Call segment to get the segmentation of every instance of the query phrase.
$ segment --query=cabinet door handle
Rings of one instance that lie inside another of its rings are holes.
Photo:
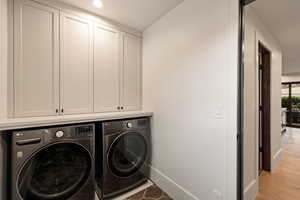
[[[58,111],[60,110],[56,109],[56,113],[60,112]]]
[[[123,110],[124,108],[122,105],[121,109]]]
[[[64,109],[61,109],[62,114],[64,111]]]
[[[117,109],[120,110],[120,106],[118,106]]]

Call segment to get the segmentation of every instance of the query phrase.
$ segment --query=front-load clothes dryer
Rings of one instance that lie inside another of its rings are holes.
[[[11,165],[12,169],[11,194],[12,200],[93,200],[95,187],[94,182],[94,132],[95,128],[94,124],[86,124],[82,125],[49,128],[29,130],[23,130],[12,132],[12,161]]]
[[[102,194],[102,199],[110,199],[136,187],[146,182],[149,176],[149,164],[151,156],[150,123],[150,118],[140,118],[131,120],[115,121],[103,122],[101,126],[103,137],[102,156],[97,155],[97,157],[102,158],[99,163],[103,163],[102,171],[97,178],[97,182]]]

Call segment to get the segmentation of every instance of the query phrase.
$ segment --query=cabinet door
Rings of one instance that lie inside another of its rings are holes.
[[[56,109],[58,109],[59,99],[59,62],[59,15],[58,11],[49,7],[25,0],[16,0],[14,7],[14,107],[15,117],[43,116],[52,115],[56,115]]]
[[[120,104],[120,39],[118,31],[100,26],[95,26],[94,37],[94,112],[104,112],[117,111]]]
[[[141,39],[132,35],[124,34],[123,37],[123,64],[122,75],[123,73],[122,80],[122,105],[124,108],[124,110],[136,110],[140,109],[141,105],[141,49],[142,51],[141,44]]]
[[[93,112],[93,64],[92,31],[92,26],[89,21],[67,14],[61,12],[60,35],[61,55],[60,62],[61,60],[60,77],[60,92],[61,114],[77,114]]]

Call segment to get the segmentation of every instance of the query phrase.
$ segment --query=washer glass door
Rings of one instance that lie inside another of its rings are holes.
[[[136,173],[143,165],[146,159],[147,155],[147,143],[145,139],[141,134],[133,132],[129,132],[121,135],[114,140],[109,149],[107,156],[108,162],[108,166],[114,175],[121,177],[128,177]]]
[[[83,147],[77,144],[71,143],[57,143],[42,149],[36,153],[25,163],[20,171],[17,182],[17,188],[20,196],[25,200],[59,200],[66,199],[77,193],[88,178],[92,167],[92,160],[88,151]]]

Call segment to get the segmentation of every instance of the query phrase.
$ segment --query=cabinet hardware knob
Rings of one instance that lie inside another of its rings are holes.
[[[61,109],[62,114],[64,111],[64,109]]]
[[[117,109],[120,110],[120,106],[118,106]]]
[[[60,112],[58,111],[60,110],[56,109],[56,113]]]
[[[121,107],[122,111],[124,108],[125,107]]]

